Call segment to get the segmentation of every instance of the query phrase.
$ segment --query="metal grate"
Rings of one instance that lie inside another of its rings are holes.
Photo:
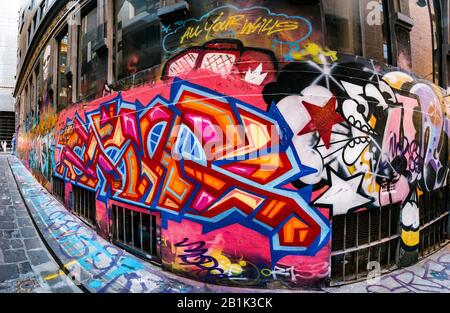
[[[96,192],[92,191],[73,185],[72,186],[72,195],[73,199],[72,206],[73,212],[81,218],[86,222],[92,226],[94,226],[96,222]]]
[[[113,232],[112,236],[115,243],[122,245],[129,250],[153,261],[160,263],[158,248],[158,238],[159,234],[158,227],[157,218],[154,214],[140,212],[128,209],[117,205],[112,205],[113,225]]]
[[[53,176],[52,181],[52,190],[54,195],[60,200],[64,202],[65,198],[65,183],[63,179],[56,177]]]
[[[368,266],[370,262],[378,262],[382,270],[389,271],[393,270],[396,266],[398,255],[400,239],[400,205],[392,205],[377,209],[363,210],[345,215],[334,216],[332,222],[331,284],[334,285],[360,280],[366,278],[368,274]]]
[[[433,253],[438,250],[448,242],[448,218],[449,212],[446,205],[449,196],[448,196],[443,187],[434,191],[425,193],[420,197],[419,204],[420,222],[421,226],[420,231],[419,258],[423,258]]]

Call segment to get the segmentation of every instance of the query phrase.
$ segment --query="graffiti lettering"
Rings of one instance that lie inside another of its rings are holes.
[[[255,21],[250,21],[249,18],[242,14],[240,15],[236,15],[226,16],[224,12],[221,12],[210,24],[207,20],[203,25],[189,26],[181,37],[180,40],[180,44],[184,44],[186,39],[197,39],[203,34],[203,40],[208,40],[215,35],[222,33],[230,32],[239,35],[253,35],[253,34],[270,36],[277,33],[297,30],[301,27],[298,21],[284,21],[272,18],[257,17]]]
[[[198,267],[202,271],[206,271],[210,275],[220,275],[224,276],[224,271],[220,268],[217,260],[213,257],[206,254],[208,250],[205,246],[205,242],[195,242],[189,243],[189,239],[185,238],[184,240],[180,242],[175,244],[176,247],[180,247],[184,248],[183,253],[178,256],[182,261],[182,265],[192,265]]]

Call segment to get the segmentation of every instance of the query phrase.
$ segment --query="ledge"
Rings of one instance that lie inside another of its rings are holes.
[[[187,15],[190,9],[189,5],[186,1],[182,1],[175,4],[163,7],[159,9],[158,8],[157,14],[161,21],[165,22],[169,22],[172,20],[183,18]]]
[[[395,15],[395,21],[396,25],[397,25],[407,30],[407,31],[411,31],[414,25],[414,19],[413,19],[407,15],[404,14],[400,12],[396,12]]]

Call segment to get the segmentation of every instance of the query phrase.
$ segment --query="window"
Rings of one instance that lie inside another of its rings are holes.
[[[432,34],[433,59],[433,69],[434,67],[433,75],[433,82],[436,84],[440,84],[441,53],[441,49],[442,39],[440,31],[441,21],[439,17],[439,13],[440,11],[438,2],[434,2],[434,0],[429,0],[429,10],[431,22]]]
[[[450,51],[449,54],[447,56],[447,82],[449,86],[450,84]]]
[[[112,205],[113,229],[113,240],[118,244],[124,245],[124,248],[129,249],[133,252],[137,253],[154,261],[159,262],[159,256],[157,240],[158,235],[157,216],[150,213],[145,213],[132,210],[116,205]]]
[[[443,23],[446,23],[447,31],[448,38],[447,43],[450,44],[450,3],[448,4],[447,5],[448,13],[447,11],[445,18],[444,16],[444,21],[447,21]]]
[[[38,18],[37,14],[39,13],[37,11],[33,17],[34,33],[37,29],[38,23],[37,17]]]
[[[21,33],[23,28],[24,23],[25,11],[23,11],[20,19],[19,29],[19,33]]]
[[[79,75],[78,79],[79,93],[79,99],[84,100],[90,100],[100,95],[106,80],[107,70],[107,62],[97,54],[95,48],[98,42],[98,28],[97,9],[95,8],[82,17],[79,38]]]
[[[147,1],[135,0],[115,0],[116,16],[117,40],[116,52],[117,50],[117,76],[119,80],[156,65],[160,64],[161,60],[160,43],[160,23],[156,13],[159,7],[159,0],[151,0]]]
[[[96,222],[96,192],[92,191],[73,185],[72,191],[73,207],[73,212],[86,222],[94,226]]]
[[[28,108],[28,129],[32,129],[34,127],[35,123],[35,100],[34,102],[35,96],[35,91],[36,93],[33,77],[33,75],[31,75],[29,81],[29,85],[28,104],[29,104]]]
[[[31,27],[29,27],[27,31],[27,39],[26,43],[27,47],[30,45],[31,41]]]
[[[46,10],[46,2],[45,0],[41,3],[39,13],[39,20],[41,21],[44,14],[45,14]]]
[[[65,197],[65,182],[63,179],[53,176],[52,179],[52,189],[53,193],[59,200],[64,201]]]
[[[437,33],[438,29],[438,20],[433,3],[433,0],[418,1],[420,2],[412,1],[410,3],[410,14],[414,21],[414,25],[410,33],[411,43],[412,71],[419,76],[432,82],[439,83],[439,64],[440,60],[439,53],[439,37]]]
[[[25,132],[28,130],[27,120],[28,110],[28,85],[26,85],[25,88],[24,92],[22,96],[23,102],[23,104],[21,108],[22,109],[21,113],[21,117],[23,125]]]
[[[58,79],[57,96],[57,105],[58,111],[60,111],[67,107],[68,103],[68,82],[65,73],[66,69],[68,65],[68,57],[67,59],[68,53],[68,31],[66,30],[60,37],[58,41],[58,76],[57,81]]]
[[[354,55],[362,55],[362,45],[360,15],[360,5],[359,0],[344,1],[328,0],[323,1],[323,6],[325,14],[325,19],[327,27],[327,31],[326,42],[330,49]]]
[[[39,94],[40,88],[40,80],[41,82],[40,75],[40,68],[39,64],[38,64],[35,69],[35,88],[34,101],[35,101],[34,105],[34,109],[36,113],[35,123],[36,125],[39,124],[40,120],[41,106],[40,108],[41,103],[40,98],[40,92]]]
[[[378,61],[387,63],[389,58],[388,38],[384,21],[383,1],[353,0],[348,1],[324,0],[323,4],[326,26],[326,45],[331,49],[346,54],[362,56],[369,59],[373,59]]]

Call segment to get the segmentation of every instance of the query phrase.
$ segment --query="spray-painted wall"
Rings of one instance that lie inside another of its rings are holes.
[[[320,24],[320,12],[310,7],[284,5],[273,12],[274,3],[265,7],[244,7],[224,6],[206,12],[200,7],[191,20],[163,25],[162,47],[167,56],[161,69],[161,81],[111,94],[91,102],[74,105],[60,113],[48,110],[42,115],[36,131],[22,133],[19,140],[19,155],[49,189],[52,175],[66,181],[65,201],[69,207],[72,184],[96,191],[98,233],[108,239],[112,231],[111,210],[113,203],[135,210],[151,211],[158,215],[161,228],[161,257],[164,268],[200,280],[222,284],[266,286],[275,280],[293,285],[317,285],[330,277],[331,217],[359,210],[369,210],[394,203],[401,203],[402,251],[406,258],[414,254],[419,242],[419,199],[422,193],[446,186],[448,178],[448,146],[450,101],[438,87],[395,69],[386,68],[373,61],[347,56],[340,56],[324,47]]]

